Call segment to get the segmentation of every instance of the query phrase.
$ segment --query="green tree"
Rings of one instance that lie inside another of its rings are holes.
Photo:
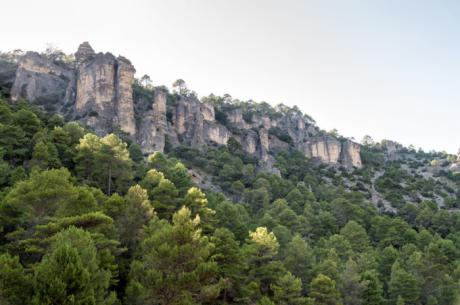
[[[214,246],[206,237],[202,236],[199,227],[199,218],[190,219],[191,211],[185,207],[174,214],[172,225],[166,220],[153,219],[146,229],[145,238],[141,243],[139,260],[134,260],[131,266],[130,279],[126,293],[126,304],[196,304],[217,298],[220,291],[220,285],[216,280],[217,264],[211,261],[211,256]]]
[[[7,195],[1,205],[10,207],[18,211],[18,224],[39,223],[45,216],[52,216],[67,205],[72,205],[78,199],[78,192],[71,182],[71,177],[69,171],[65,169],[55,169],[51,170],[32,173],[29,179],[19,182]]]
[[[314,278],[310,285],[310,295],[315,301],[315,305],[337,305],[342,304],[341,302],[340,295],[336,288],[336,284],[334,280],[331,279],[325,275],[320,274]]]
[[[129,152],[127,148],[127,144],[122,142],[120,138],[113,134],[109,134],[101,139],[102,145],[99,158],[97,160],[103,168],[102,174],[106,177],[107,183],[107,194],[110,195],[112,191],[112,184],[114,184],[117,191],[122,191],[126,189],[133,176],[132,169],[132,160],[130,159]]]
[[[151,192],[152,203],[155,209],[160,216],[170,219],[173,213],[177,210],[178,206],[179,196],[179,192],[175,186],[170,180],[166,179],[161,179],[158,184]]]
[[[249,239],[243,250],[246,257],[248,265],[250,268],[248,275],[248,280],[255,282],[258,286],[263,295],[269,292],[270,285],[283,275],[286,271],[283,265],[277,258],[279,244],[276,237],[273,232],[269,232],[266,227],[259,227],[249,233]]]
[[[257,303],[257,305],[275,305],[275,303],[271,301],[269,297],[265,296],[263,296]]]
[[[304,305],[309,304],[309,300],[305,297],[302,296],[302,281],[294,276],[289,272],[280,278],[275,283],[270,286],[273,293],[273,299],[277,305]]]
[[[186,196],[184,197],[183,204],[185,206],[191,210],[192,214],[196,214],[203,210],[206,206],[208,202],[205,195],[200,189],[196,187],[191,187],[187,192]]]
[[[355,221],[349,221],[340,231],[340,235],[344,236],[350,243],[353,250],[357,255],[368,250],[370,246],[369,239],[367,234],[364,228]]]
[[[154,210],[148,198],[147,191],[138,185],[131,186],[123,199],[117,195],[113,195],[113,198],[108,200],[105,204],[105,212],[115,220],[119,235],[119,239],[122,245],[128,248],[129,254],[132,254],[140,238],[140,233],[143,226],[147,224],[154,214]]]
[[[245,273],[247,266],[238,242],[236,241],[233,233],[227,229],[223,228],[217,228],[211,238],[211,241],[215,246],[212,258],[218,264],[218,274],[223,280],[224,285],[221,293],[221,297],[225,303],[226,302],[233,300],[239,296],[242,284],[245,278]]]
[[[420,285],[416,277],[405,270],[401,266],[397,261],[393,266],[391,272],[391,278],[389,284],[389,295],[391,300],[396,301],[399,296],[403,298],[406,304],[417,304],[419,300],[420,294]]]
[[[294,275],[302,280],[304,284],[311,282],[311,277],[312,269],[314,262],[313,252],[311,248],[306,241],[303,240],[298,234],[293,237],[291,241],[286,247],[284,262],[284,264],[289,271]]]
[[[13,257],[8,254],[0,255],[0,304],[5,305],[26,305],[30,304],[30,298],[32,294],[32,284],[31,279],[25,272],[17,256]]]
[[[124,143],[114,134],[110,134],[102,138],[100,138],[92,134],[86,134],[77,146],[77,154],[75,158],[77,175],[85,182],[104,189],[109,196],[113,190],[122,192],[127,190],[129,183],[133,176],[132,161],[130,158],[126,143]]]
[[[358,268],[357,264],[350,258],[345,265],[345,269],[340,276],[339,286],[339,290],[343,297],[343,305],[360,305],[365,303],[362,297],[364,292],[366,288],[366,284],[361,281],[361,277],[357,270]]]
[[[40,120],[35,113],[27,109],[21,109],[19,110],[13,114],[12,118],[13,122],[16,126],[18,126],[25,132],[25,136],[30,139],[34,136],[33,135],[41,129],[42,125]]]
[[[61,163],[59,159],[58,152],[54,144],[49,142],[39,141],[34,147],[32,155],[32,161],[31,159],[32,166],[36,166],[41,169],[56,168],[60,167]]]
[[[109,292],[109,288],[111,275],[110,271],[106,270],[100,268],[96,249],[93,241],[89,233],[74,227],[72,227],[56,235],[54,243],[53,241],[49,252],[35,270],[34,291],[33,304],[39,305],[54,304],[61,304],[65,305],[69,304],[79,304],[83,305],[90,304],[114,304],[116,300],[115,293]]]
[[[373,270],[368,270],[364,272],[363,277],[363,281],[366,285],[363,294],[363,303],[367,305],[379,305],[383,304],[384,300],[383,295],[383,286],[380,280],[379,280],[377,272]]]

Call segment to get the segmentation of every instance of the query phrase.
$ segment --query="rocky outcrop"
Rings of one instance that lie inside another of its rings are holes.
[[[323,136],[321,137],[312,138],[305,143],[303,147],[303,151],[306,156],[321,161],[319,162],[330,164],[340,164],[347,167],[361,167],[362,165],[360,153],[360,145],[349,140],[346,140],[342,142],[331,136]]]
[[[86,42],[81,44],[75,55],[75,63],[67,63],[51,59],[35,52],[27,52],[19,61],[11,88],[11,100],[25,99],[34,104],[43,106],[45,110],[59,112],[68,117],[80,120],[94,129],[97,134],[104,134],[118,128],[127,133],[134,136],[136,132],[134,114],[132,85],[134,80],[135,69],[129,61],[122,57],[115,58],[111,53],[102,53],[96,54],[89,44]]]
[[[136,130],[134,116],[134,106],[132,85],[134,81],[135,68],[130,61],[123,57],[119,56],[117,59],[117,76],[115,81],[117,94],[116,97],[117,106],[116,111],[116,118],[118,118],[118,124],[123,131],[133,136],[135,135]],[[164,103],[166,103],[166,97],[163,95]]]
[[[280,105],[275,109],[266,104],[250,111],[229,104],[225,105],[202,102],[193,94],[179,94],[171,95],[161,88],[153,90],[137,91],[134,97],[133,88],[135,69],[129,60],[121,56],[116,57],[109,53],[96,53],[87,41],[79,46],[73,63],[58,62],[35,52],[28,52],[17,63],[8,63],[8,69],[0,60],[0,86],[7,88],[10,82],[12,100],[24,98],[35,104],[43,105],[45,109],[59,112],[69,119],[80,120],[101,135],[117,130],[121,130],[137,140],[146,155],[156,151],[164,151],[166,146],[187,145],[197,149],[202,149],[209,145],[226,145],[232,137],[239,142],[244,151],[260,160],[260,167],[276,173],[274,154],[284,150],[300,150],[308,157],[330,165],[339,164],[350,167],[361,167],[360,146],[348,140],[344,141],[323,134],[310,119],[296,109]]]
[[[153,100],[151,109],[144,114],[138,133],[138,138],[142,151],[146,154],[150,154],[156,151],[164,152],[165,140],[168,129],[166,114],[166,92],[157,89],[154,94],[154,102]]]
[[[65,104],[69,103],[73,99],[75,90],[74,85],[74,72],[70,67],[63,65],[59,65],[39,54],[35,52],[28,52],[20,59],[11,91],[11,98],[14,102],[20,99],[25,99],[32,103],[45,106],[45,107],[55,111],[60,109]]]
[[[401,155],[399,154],[403,148],[404,147],[400,144],[394,141],[388,140],[383,140],[380,145],[381,145],[385,153],[385,158],[389,161],[393,161],[397,160],[401,158]]]
[[[121,130],[131,135],[135,135],[134,107],[132,85],[134,78],[135,69],[129,61],[122,57],[115,58],[111,53],[100,53],[93,56],[81,55],[79,57],[81,62],[78,66],[77,75],[77,81],[76,110],[77,114],[83,117],[87,117],[87,124],[95,129],[96,133],[100,134],[112,130],[118,126]]]
[[[201,104],[201,112],[205,121],[214,122],[215,120],[215,112],[214,107],[210,104],[205,102]]]
[[[88,42],[83,42],[79,47],[76,53],[75,52],[76,65],[78,66],[85,61],[91,59],[95,56],[95,52]]]
[[[226,145],[231,135],[231,134],[223,125],[212,123],[205,123],[204,126],[205,141],[210,141],[220,145]]]
[[[259,137],[258,133],[253,130],[246,130],[243,135],[240,135],[234,138],[241,144],[241,145],[244,151],[249,154],[252,155],[256,155],[259,145]]]
[[[12,61],[4,60],[0,58],[0,86],[2,93],[7,93],[8,95],[14,83],[16,73],[18,66],[17,62]]]
[[[113,126],[114,119],[116,116],[116,76],[117,70],[116,63],[116,59],[113,55],[98,53],[93,59],[85,61],[78,67],[77,90],[76,101],[75,105],[77,114],[83,117],[87,117],[87,124],[95,130],[97,134],[102,134],[108,130]]]
[[[341,145],[340,141],[330,136],[325,136],[321,137],[312,139],[305,143],[304,148],[304,154],[308,157],[317,159],[324,163],[333,164],[338,164],[341,153]]]
[[[238,108],[232,110],[227,113],[226,112],[228,122],[237,128],[245,129],[250,128],[250,126],[243,118],[243,113],[242,109]]]
[[[340,160],[341,158],[341,164],[348,167],[361,167],[362,165],[360,151],[360,145],[349,140],[346,140],[346,141],[342,143],[341,155]]]
[[[174,130],[183,144],[191,145],[192,147],[200,149],[207,143],[213,143],[221,145],[225,145],[232,134],[224,125],[220,124],[215,121],[215,111],[212,104],[200,102],[195,96],[187,96],[181,98],[172,109],[172,126]]]

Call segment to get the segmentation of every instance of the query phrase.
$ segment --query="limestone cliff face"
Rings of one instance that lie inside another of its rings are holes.
[[[242,128],[245,129],[249,127],[249,124],[246,123],[243,118],[243,113],[242,109],[233,109],[227,113],[227,120],[234,126],[238,128]]]
[[[154,101],[152,101],[152,110],[146,111],[142,119],[138,134],[138,141],[142,149],[145,154],[150,154],[156,151],[164,152],[165,139],[168,129],[166,114],[166,93],[160,90],[156,90],[154,96]]]
[[[75,52],[76,65],[78,66],[85,61],[90,59],[94,57],[95,56],[95,52],[94,50],[88,42],[83,42],[79,47],[76,53]]]
[[[22,98],[36,104],[43,105],[51,107],[55,110],[59,110],[62,106],[72,100],[74,96],[74,73],[70,67],[63,65],[59,65],[39,54],[35,52],[28,52],[20,59],[11,91],[11,100],[16,101]]]
[[[133,92],[132,85],[134,81],[134,77],[135,71],[134,67],[129,60],[123,57],[119,56],[117,59],[117,77],[115,81],[117,93],[116,99],[117,103],[117,107],[116,111],[119,125],[122,130],[129,134],[133,136],[135,135],[136,131],[134,116],[134,109]]]
[[[314,138],[305,143],[304,150],[304,154],[309,157],[318,159],[322,162],[331,164],[335,164],[339,163],[339,160],[341,153],[342,146],[339,140],[329,136],[323,136],[325,137]]]
[[[78,67],[76,106],[76,111],[78,115],[87,117],[87,124],[91,127],[95,129],[96,133],[102,134],[112,126],[116,115],[116,86],[115,82],[116,78],[116,58],[110,54],[97,54],[93,59],[85,61]]]
[[[214,107],[210,104],[200,102],[196,97],[192,96],[182,97],[172,109],[172,125],[173,129],[177,134],[182,143],[189,145],[196,148],[202,148],[206,143],[213,142],[220,145],[225,145],[230,137],[232,135],[225,126],[216,122]]]
[[[18,64],[14,61],[5,60],[0,58],[0,88],[2,88],[3,93],[7,93],[9,94],[14,83],[16,72],[18,68]]]
[[[134,95],[133,89],[135,69],[128,59],[108,53],[96,53],[88,43],[84,42],[79,47],[73,63],[57,62],[35,52],[28,52],[16,63],[0,64],[0,86],[11,88],[11,96],[13,100],[24,98],[47,109],[52,109],[64,115],[69,119],[79,120],[91,127],[98,134],[102,135],[120,129],[137,141],[146,155],[156,151],[164,151],[167,143],[172,146],[187,145],[197,149],[205,149],[207,145],[226,145],[231,137],[239,142],[246,153],[259,159],[261,168],[277,173],[274,167],[276,153],[283,150],[299,150],[307,157],[329,164],[339,164],[349,167],[361,167],[360,145],[347,140],[339,140],[320,131],[310,119],[297,110],[282,106],[275,108],[265,105],[258,108],[245,109],[229,104],[225,106],[201,101],[193,94],[171,94],[161,88]]]
[[[280,151],[294,149],[302,151],[307,157],[329,164],[339,164],[349,167],[361,167],[360,145],[347,140],[341,141],[331,136],[319,136],[319,129],[298,112],[279,115],[271,117],[267,114],[261,113],[253,114],[249,122],[244,119],[242,109],[237,108],[226,111],[219,109],[219,113],[226,113],[226,124],[216,121],[215,115],[216,110],[212,104],[202,102],[193,96],[182,96],[168,108],[171,113],[171,122],[168,126],[168,138],[173,138],[177,134],[177,140],[170,141],[173,146],[181,144],[188,145],[201,150],[208,144],[226,145],[231,136],[240,143],[245,152],[258,158],[263,166],[269,169],[274,163],[274,154]],[[148,143],[152,142],[144,135],[145,124],[150,125],[155,123],[142,123],[140,130],[140,143]],[[145,147],[153,144],[144,144],[147,154],[149,150]]]
[[[351,166],[361,167],[362,166],[360,153],[360,145],[351,141],[348,140],[342,143],[341,159],[341,163],[346,166],[350,167]]]
[[[77,114],[81,116],[87,117],[87,124],[95,129],[96,132],[101,134],[118,126],[123,131],[133,136],[136,132],[134,116],[134,107],[132,86],[134,79],[135,70],[132,64],[126,59],[122,57],[115,58],[112,54],[108,53],[91,54],[90,50],[84,44],[79,48],[77,59],[77,84],[76,88],[77,92],[75,105]]]
[[[134,136],[136,132],[134,114],[132,85],[134,78],[135,69],[129,61],[122,57],[115,58],[111,53],[102,53],[96,54],[89,44],[86,42],[81,44],[75,55],[75,64],[56,61],[34,52],[27,52],[19,61],[11,88],[11,99],[15,101],[21,99],[25,99],[32,103],[43,106],[46,110],[59,112],[68,117],[80,120],[94,129],[97,134],[104,134],[118,128],[127,133]]]

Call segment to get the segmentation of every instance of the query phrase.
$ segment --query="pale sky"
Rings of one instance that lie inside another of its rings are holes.
[[[426,0],[297,0],[163,0],[114,0],[108,1],[16,0],[3,2],[0,7],[1,50],[23,49],[42,51],[47,43],[52,43],[68,53],[74,53],[81,42],[89,41],[95,50],[120,54],[130,59],[137,69],[139,77],[146,73],[150,75],[155,85],[170,85],[178,78],[184,79],[190,88],[202,96],[212,93],[221,95],[227,93],[242,100],[265,101],[273,105],[280,103],[295,105],[315,119],[320,127],[327,130],[337,128],[341,134],[360,141],[365,134],[371,135],[375,140],[392,139],[407,145],[412,144],[427,150],[445,150],[454,154],[460,146],[460,1]]]

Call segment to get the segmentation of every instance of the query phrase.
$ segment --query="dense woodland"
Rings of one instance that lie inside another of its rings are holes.
[[[364,167],[353,171],[316,164],[295,151],[279,153],[276,158],[281,175],[258,171],[257,160],[246,155],[237,142],[231,139],[229,145],[198,151],[182,146],[144,158],[138,145],[122,134],[110,134],[100,138],[76,122],[65,122],[60,116],[47,114],[24,103],[11,104],[4,98],[0,103],[0,305],[37,304],[137,304],[185,305],[189,304],[326,305],[378,305],[457,304],[460,290],[460,214],[452,209],[459,206],[459,193],[419,176],[408,175],[401,162],[386,162],[378,148],[370,144],[362,148]],[[365,186],[374,171],[387,169],[377,182],[377,189],[398,209],[393,214],[371,204]],[[408,203],[404,199],[417,191],[446,198],[446,208],[440,209],[433,199]],[[199,190],[188,169],[202,174],[214,190]],[[408,165],[417,168],[417,162],[429,162],[436,156],[417,151],[418,159]],[[445,178],[459,186],[459,176],[444,172]]]

